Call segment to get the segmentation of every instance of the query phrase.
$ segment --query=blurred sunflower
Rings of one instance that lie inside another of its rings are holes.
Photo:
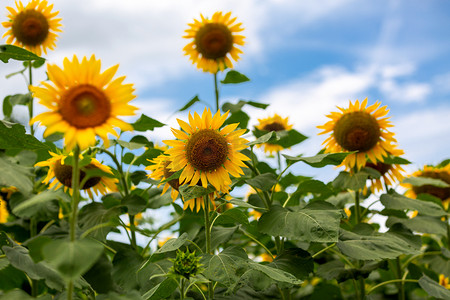
[[[332,133],[323,143],[325,146],[325,153],[358,151],[347,156],[341,165],[351,169],[357,168],[358,170],[365,166],[368,161],[375,164],[384,161],[383,157],[387,157],[389,153],[396,156],[403,154],[403,151],[396,148],[394,134],[387,129],[394,126],[388,121],[389,117],[385,117],[389,111],[386,106],[380,107],[381,103],[377,102],[367,108],[367,98],[360,104],[357,99],[353,105],[350,100],[349,108],[345,108],[337,107],[341,112],[334,112],[326,116],[332,120],[316,128],[324,130],[318,134]]]
[[[174,172],[183,169],[179,179],[179,184],[188,184],[192,186],[196,185],[200,182],[203,187],[207,189],[208,183],[212,183],[216,190],[225,194],[228,193],[231,183],[230,174],[235,177],[239,177],[244,174],[241,168],[247,166],[242,162],[250,159],[238,151],[247,148],[247,140],[240,136],[245,133],[246,129],[236,130],[238,123],[230,124],[220,129],[227,117],[229,112],[221,115],[219,110],[213,117],[209,109],[205,109],[201,117],[195,112],[193,117],[189,112],[189,124],[179,119],[176,119],[182,130],[175,129],[171,129],[177,140],[167,140],[163,142],[172,147],[165,152],[170,155],[170,170]]]
[[[188,55],[193,64],[197,63],[197,68],[210,73],[214,74],[227,68],[233,67],[230,57],[236,62],[239,58],[239,54],[243,53],[237,46],[243,46],[245,37],[236,33],[243,31],[242,23],[235,23],[236,18],[231,18],[231,12],[224,14],[221,12],[215,12],[210,20],[200,15],[201,21],[194,19],[194,23],[188,24],[190,28],[184,31],[188,34],[182,37],[191,40],[182,50]]]
[[[377,170],[381,175],[381,177],[377,179],[372,178],[370,186],[372,193],[378,191],[383,191],[385,186],[392,186],[396,183],[401,182],[404,177],[402,173],[405,173],[405,171],[400,164],[389,164],[381,162],[374,163],[368,162],[365,166]]]
[[[4,201],[0,196],[0,224],[2,223],[6,223],[9,215],[9,213],[6,206],[7,205],[6,201]]]
[[[11,195],[18,191],[17,187],[11,186],[9,187],[1,187],[0,190],[0,224],[2,223],[6,223],[9,215],[9,212],[7,207],[7,203],[6,201],[10,199]]]
[[[284,131],[291,130],[294,125],[288,124],[288,117],[284,118],[277,114],[275,114],[271,117],[268,117],[264,119],[258,119],[259,124],[255,126],[258,130],[269,131],[267,132],[274,131]],[[274,144],[268,143],[258,144],[257,145],[258,148],[264,146],[264,152],[269,152],[270,156],[274,152],[278,152],[284,149],[282,146]]]
[[[2,23],[3,27],[8,28],[7,32],[1,38],[8,36],[6,43],[9,44],[13,44],[25,48],[41,57],[42,51],[47,55],[47,48],[53,50],[56,46],[56,38],[59,36],[54,32],[61,32],[60,18],[55,18],[59,12],[52,12],[53,4],[49,5],[46,0],[32,0],[25,7],[21,1],[16,2],[16,9],[7,6],[9,13],[7,16],[10,20]]]
[[[440,285],[447,289],[450,289],[450,287],[449,278],[444,275],[445,274],[440,274],[439,277],[439,285]]]
[[[172,176],[176,172],[170,171],[169,166],[170,162],[170,156],[162,154],[156,158],[150,161],[152,164],[145,168],[145,169],[153,172],[147,176],[150,178],[163,181],[168,178]],[[163,195],[171,187],[171,197],[174,202],[179,194],[179,188],[180,186],[179,179],[172,179],[172,180],[165,182],[162,193]],[[187,200],[182,199],[184,204],[183,209],[185,210],[189,207],[193,212],[195,207],[197,212],[205,205],[202,197],[198,197]],[[214,197],[219,195],[215,192],[210,194],[209,197],[212,204],[210,207],[215,208]],[[160,187],[162,183],[157,186]]]
[[[49,169],[46,177],[43,181],[44,184],[49,184],[50,189],[57,189],[64,187],[65,192],[69,189],[71,193],[72,177],[72,166],[63,164],[68,155],[58,154],[49,151],[52,157],[45,161],[38,162],[35,166],[45,167],[49,167]],[[116,183],[119,181],[115,178],[103,177],[90,177],[80,189],[85,190],[92,200],[93,194],[97,195],[101,194],[103,195],[111,191],[117,191]],[[99,169],[105,173],[113,174],[110,167],[103,165],[94,158],[92,158],[89,164],[81,168],[80,173],[80,183],[81,183],[86,174],[83,170]]]
[[[405,195],[411,198],[417,198],[417,194],[429,194],[440,199],[445,209],[448,209],[450,201],[450,187],[439,187],[431,185],[414,186],[410,184],[402,183],[402,187],[403,186],[408,189]],[[439,179],[445,182],[450,185],[450,163],[445,166],[441,167],[428,166],[424,166],[422,170],[419,170],[411,174],[409,177],[423,177],[428,178]]]
[[[132,116],[137,108],[127,103],[135,98],[133,84],[123,84],[125,76],[112,80],[118,68],[118,64],[100,73],[101,63],[93,54],[89,60],[85,56],[80,63],[76,55],[71,62],[66,57],[63,63],[64,69],[52,64],[47,65],[48,76],[53,85],[42,81],[43,87],[31,86],[31,90],[36,98],[40,98],[40,103],[52,111],[42,113],[31,120],[30,124],[40,121],[42,125],[47,126],[44,137],[56,132],[64,133],[65,145],[69,151],[77,144],[82,150],[95,144],[97,135],[103,139],[105,147],[109,147],[108,132],[119,137],[113,127],[117,127],[124,131],[133,130],[131,125],[117,118],[117,116]]]

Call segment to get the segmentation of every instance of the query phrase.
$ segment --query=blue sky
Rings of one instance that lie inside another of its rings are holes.
[[[64,32],[60,34],[57,49],[46,56],[51,63],[61,64],[64,57],[75,54],[79,56],[95,54],[102,59],[104,68],[120,63],[118,75],[126,75],[128,82],[134,83],[138,97],[135,101],[141,112],[170,125],[146,135],[157,142],[172,137],[168,126],[176,126],[175,118],[185,118],[186,114],[181,113],[169,118],[172,113],[197,94],[202,100],[213,104],[213,75],[197,70],[183,54],[182,48],[188,41],[181,38],[188,22],[200,15],[210,16],[216,11],[231,11],[245,27],[246,45],[241,49],[245,52],[234,68],[250,77],[251,82],[221,88],[222,101],[237,102],[239,98],[271,104],[266,111],[248,108],[243,109],[252,117],[251,124],[273,112],[288,117],[296,129],[311,138],[285,153],[312,155],[318,152],[325,137],[316,135],[320,131],[315,127],[327,121],[325,114],[336,110],[335,105],[347,106],[349,100],[369,98],[369,104],[379,100],[391,109],[390,114],[400,147],[406,151],[405,157],[414,163],[407,169],[413,171],[427,163],[435,164],[450,156],[450,58],[450,17],[450,2],[442,0],[365,1],[347,0],[304,1],[296,0],[168,0],[160,1],[138,0],[127,1],[111,0],[57,0],[54,8],[60,11]],[[0,99],[9,94],[26,92],[26,87],[21,76],[5,79],[5,75],[20,69],[20,64],[1,64],[0,69]],[[320,171],[302,167],[301,171],[330,181],[337,171]],[[36,81],[45,79],[44,69],[35,72]],[[198,104],[191,108],[200,112],[205,106]],[[26,114],[18,109],[15,113],[19,119]],[[6,0],[3,5],[14,6],[14,1]],[[6,8],[0,18],[6,19]]]

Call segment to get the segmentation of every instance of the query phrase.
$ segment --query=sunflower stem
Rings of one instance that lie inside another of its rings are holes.
[[[402,281],[398,283],[399,292],[398,299],[401,300],[405,300],[405,295],[404,282]],[[401,266],[400,258],[398,257],[397,256],[396,261],[397,275],[398,279],[402,279],[403,276]]]
[[[80,150],[77,144],[74,150],[72,172],[72,186],[71,184],[72,190],[72,210],[69,221],[70,225],[69,231],[70,241],[73,242],[76,240],[76,228],[78,212],[77,212],[79,200],[79,187],[80,182],[79,161]],[[69,280],[67,288],[67,299],[72,300],[72,295],[74,287],[73,280]]]
[[[210,206],[210,201],[207,194],[203,196],[204,204],[204,209],[205,229],[206,253],[212,255],[213,253],[211,247],[211,237],[210,218],[209,214]],[[213,282],[209,282],[208,285],[208,295],[209,299],[213,299],[214,297]]]
[[[447,226],[447,248],[450,249],[450,226],[449,222],[448,217],[445,217],[445,221]]]
[[[215,94],[216,108],[216,112],[219,111],[220,106],[219,105],[219,92],[217,78],[217,73],[218,72],[214,73],[214,80]]]
[[[37,235],[37,222],[35,218],[33,216],[30,220],[30,236],[33,237]],[[32,279],[31,282],[31,294],[33,297],[37,297],[38,293],[38,281],[34,279]]]
[[[357,223],[358,224],[360,224],[362,219],[361,218],[360,196],[360,190],[354,191],[355,193],[355,215]],[[360,278],[358,279],[360,291],[360,298],[363,299],[364,299],[365,295],[365,282],[364,278]],[[360,267],[362,266],[362,262],[360,261],[359,260],[357,264],[359,268]]]
[[[32,92],[31,94],[30,85],[31,87],[33,83],[32,72],[32,64],[30,60],[28,65],[29,77],[29,82],[28,89],[30,93],[30,101],[28,104],[29,116],[30,122],[33,117],[34,112],[33,101]],[[30,125],[30,133],[33,137],[34,135],[34,127],[31,123]]]

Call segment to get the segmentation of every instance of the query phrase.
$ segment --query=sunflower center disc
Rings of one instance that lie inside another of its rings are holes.
[[[344,149],[348,151],[368,151],[374,147],[380,139],[381,131],[376,119],[368,113],[360,111],[344,114],[336,123],[334,129],[334,135],[337,143]]]
[[[188,142],[186,148],[187,158],[189,162],[195,169],[203,171],[213,171],[220,167],[226,160],[228,155],[228,144],[225,138],[216,131],[209,129],[203,129],[195,133],[194,133]]]
[[[422,186],[415,186],[414,185],[413,190],[416,194],[417,195],[422,193],[429,194],[430,194],[442,200],[446,200],[446,199],[450,198],[450,188],[442,188],[431,185],[424,185]],[[449,174],[434,172],[424,172],[420,177],[432,178],[436,179],[440,179],[445,182],[449,184],[450,184],[450,176]]]
[[[165,161],[164,164],[164,171],[163,169],[164,174],[164,178],[166,179],[176,173],[171,171],[170,171],[168,167],[171,162],[172,161]],[[179,189],[180,184],[179,183],[179,179],[173,179],[168,182],[170,186],[174,189],[178,191]]]
[[[270,131],[280,131],[285,130],[285,127],[281,124],[277,122],[272,122],[274,123],[266,124],[263,128],[263,130]]]
[[[391,166],[390,164],[386,164],[381,162],[376,162],[378,163],[374,164],[370,162],[369,161],[366,165],[366,167],[369,167],[378,171],[382,176],[388,172],[391,168]]]
[[[94,86],[87,84],[83,84],[70,88],[63,96],[60,103],[60,111],[63,119],[76,128],[84,128],[95,127],[104,124],[110,116],[111,110],[111,104],[109,100],[103,92]]]
[[[208,23],[198,30],[195,37],[195,42],[197,50],[204,57],[208,59],[216,59],[225,57],[228,52],[230,52],[233,46],[233,37],[231,32],[227,26],[223,24],[215,23]]]
[[[72,170],[73,170],[72,166],[68,165],[63,165],[61,164],[61,160],[56,161],[54,167],[55,176],[58,180],[61,183],[66,186],[71,188],[72,186]],[[100,182],[101,181],[101,177],[90,177],[85,183],[81,189],[88,189],[94,186]],[[82,171],[80,171],[80,182],[83,182],[82,181],[86,175],[86,173]],[[96,169],[95,165],[90,164],[84,167],[87,169]]]
[[[12,27],[12,31],[14,35],[18,41],[25,45],[32,46],[40,45],[44,42],[48,35],[49,31],[49,25],[47,20],[45,16],[41,13],[37,11],[33,10],[25,10],[17,15],[13,22]]]

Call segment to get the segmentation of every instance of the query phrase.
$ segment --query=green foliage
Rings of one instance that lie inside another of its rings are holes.
[[[225,79],[220,82],[223,84],[236,84],[246,82],[251,80],[246,76],[234,70],[229,70],[226,75]]]
[[[11,59],[21,61],[39,61],[39,63],[41,63],[45,62],[45,59],[40,57],[33,53],[20,47],[12,45],[0,45],[0,59],[3,63],[7,63]]]
[[[143,114],[142,114],[137,121],[132,124],[133,128],[137,131],[141,131],[154,130],[154,128],[162,127],[166,125],[162,123]]]
[[[8,122],[9,121],[0,120],[0,149],[16,149],[29,150],[50,149],[47,145],[41,142],[34,137],[30,135],[25,133],[25,129],[22,125]]]

